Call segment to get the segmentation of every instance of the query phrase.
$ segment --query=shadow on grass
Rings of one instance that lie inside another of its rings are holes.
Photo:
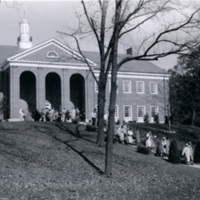
[[[76,149],[76,148],[69,144],[69,142],[72,142],[72,140],[68,141],[63,141],[55,136],[53,138],[60,142],[65,144],[66,145],[75,152],[83,159],[92,167],[101,175],[102,175],[105,173],[91,161],[83,154],[84,152],[85,151],[80,151]]]
[[[86,153],[88,151],[80,151],[76,149],[76,148],[69,144],[71,142],[77,141],[79,138],[82,139],[91,143],[95,143],[95,142],[91,140],[84,137],[80,134],[79,127],[83,125],[78,124],[71,128],[74,128],[74,130],[72,130],[66,126],[69,124],[65,124],[59,122],[55,123],[55,126],[61,130],[66,132],[76,138],[70,140],[64,141],[61,139],[55,136],[51,135],[50,136],[56,140],[66,145],[67,147],[75,152],[84,160],[92,167],[101,175],[102,175],[105,173],[97,166],[82,153]],[[35,129],[43,133],[47,134],[47,132],[46,131],[50,128],[40,128],[36,126],[34,126]],[[100,155],[97,153],[96,153],[96,154]],[[73,125],[68,125],[71,126]]]
[[[75,137],[77,137],[89,142],[94,143],[96,143],[92,140],[84,137],[80,134],[79,127],[83,125],[77,124],[75,130],[73,131],[69,128],[63,124],[61,123],[56,123],[56,127],[57,127],[62,130],[66,131],[71,135]]]

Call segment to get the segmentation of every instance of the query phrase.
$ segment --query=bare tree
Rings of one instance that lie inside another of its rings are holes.
[[[113,55],[112,53],[111,84],[111,89],[109,109],[108,138],[106,146],[106,157],[105,172],[108,176],[112,175],[112,144],[114,128],[114,117],[116,98],[116,91],[117,87],[116,83],[117,79],[117,73],[124,63],[133,60],[157,60],[157,59],[174,53],[179,54],[184,54],[187,50],[192,48],[198,44],[194,34],[192,34],[191,30],[195,32],[199,29],[200,25],[197,14],[199,14],[200,9],[195,10],[190,16],[182,15],[181,20],[174,23],[170,21],[163,26],[161,22],[160,30],[149,34],[142,39],[138,49],[137,48],[136,55],[131,56],[127,56],[120,61],[117,60],[118,52],[118,45],[121,38],[128,33],[136,30],[141,27],[150,20],[151,20],[166,12],[171,15],[174,11],[177,12],[177,6],[176,2],[168,0],[169,1],[163,1],[149,0],[140,0],[133,2],[136,4],[129,10],[126,9],[130,7],[130,1],[120,0],[115,0],[115,13],[113,31],[114,38],[112,48]],[[177,35],[173,40],[170,34],[184,32],[187,36],[187,40],[179,40]],[[165,48],[161,47],[165,44]]]
[[[23,3],[19,1],[14,0],[6,1],[2,1],[0,0],[0,3],[5,3],[5,5],[9,8],[13,8],[18,10],[19,11],[20,6],[24,4]]]
[[[111,54],[111,41],[110,43],[107,48],[108,49],[105,49],[106,43],[105,45],[106,29],[106,21],[109,2],[110,1],[104,1],[98,0],[99,5],[100,9],[100,23],[98,27],[96,22],[93,18],[89,16],[85,2],[82,0],[82,3],[85,15],[90,26],[94,34],[98,44],[100,56],[100,70],[98,84],[98,130],[97,143],[99,146],[103,146],[104,142],[104,129],[103,131],[104,123],[104,119],[105,99],[106,93],[105,95],[106,90],[106,86],[108,74],[110,69],[111,59],[110,61],[109,57]]]
[[[175,0],[137,0],[133,1],[129,0],[115,0],[111,1],[103,0],[93,1],[94,6],[97,1],[100,9],[95,10],[90,7],[87,7],[88,2],[82,1],[84,12],[90,30],[94,35],[99,48],[100,58],[100,73],[99,78],[97,81],[99,89],[98,100],[98,119],[99,131],[103,126],[103,117],[105,102],[105,90],[108,74],[111,73],[111,90],[109,102],[109,111],[107,137],[106,149],[105,170],[106,175],[111,176],[112,174],[113,135],[114,129],[114,119],[116,99],[117,81],[117,74],[121,67],[127,62],[134,60],[152,61],[173,54],[186,54],[188,50],[190,50],[198,45],[198,33],[200,26],[199,18],[200,8],[195,7],[190,10],[186,5],[180,6],[182,5],[181,1]],[[131,36],[134,35],[132,48],[134,52],[133,55],[127,55],[120,59],[118,59],[118,54],[120,43],[125,41],[127,36]],[[100,131],[98,135],[98,144],[102,145],[102,132]],[[110,3],[114,1],[114,5]]]
[[[81,21],[80,16],[76,16],[79,18],[79,25],[78,29],[74,30],[73,29],[73,33],[69,33],[59,32],[60,33],[69,36],[73,37],[76,43],[77,47],[78,50],[82,57],[83,62],[87,64],[98,87],[98,96],[97,100],[98,108],[98,126],[97,143],[100,147],[104,145],[104,115],[105,111],[106,93],[106,87],[108,75],[110,71],[111,61],[111,57],[112,51],[111,53],[112,45],[112,38],[109,43],[108,45],[106,42],[106,35],[108,32],[109,28],[110,29],[109,25],[107,28],[107,22],[106,22],[109,3],[109,1],[106,1],[98,0],[98,11],[95,10],[90,16],[88,9],[89,10],[84,0],[81,1],[83,8],[85,17],[87,22],[89,26],[90,27],[85,29],[83,28],[83,24]],[[88,35],[92,32],[97,42],[100,56],[100,71],[98,79],[97,78],[94,73],[93,68],[93,67],[88,61],[81,49],[79,39],[80,35]],[[101,20],[97,20],[96,15],[98,15],[100,19]]]

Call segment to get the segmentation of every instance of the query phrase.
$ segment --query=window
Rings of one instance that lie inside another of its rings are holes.
[[[127,105],[125,106],[124,107],[124,118],[132,118],[132,106]]]
[[[138,107],[138,117],[143,117],[144,115],[144,107]]]
[[[58,54],[54,51],[50,51],[49,53],[48,51],[47,57],[50,58],[58,58]]]
[[[131,81],[124,80],[123,83],[123,93],[131,93]]]
[[[144,82],[142,81],[137,81],[136,84],[136,89],[137,93],[142,94],[144,94]]]
[[[150,82],[149,85],[150,83],[149,88],[150,86],[150,94],[157,94],[158,93],[157,90],[157,82]]]
[[[142,123],[144,122],[145,106],[137,106],[137,122]]]
[[[158,107],[156,106],[152,106],[150,107],[151,113],[151,120],[150,118],[151,122],[155,122],[155,115],[158,114]]]
[[[156,116],[154,115],[158,113],[158,107],[156,106],[151,106],[151,117],[152,117]]]

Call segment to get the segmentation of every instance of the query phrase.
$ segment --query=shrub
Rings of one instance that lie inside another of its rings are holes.
[[[176,140],[172,140],[169,151],[169,162],[176,164],[179,164],[181,160],[180,152],[178,148],[177,142]]]
[[[200,117],[197,117],[195,120],[195,126],[196,126],[200,127]]]
[[[160,115],[156,114],[154,116],[154,122],[157,124],[159,124],[159,116]]]
[[[72,119],[72,123],[75,124],[79,123],[78,122],[78,119],[74,118],[76,119]]]
[[[156,147],[156,154],[154,155],[161,157],[162,155],[162,151],[163,153],[162,148],[162,146],[160,141],[158,141]]]
[[[149,147],[147,147],[143,145],[138,145],[137,148],[137,152],[145,154],[147,154],[147,155],[151,153],[151,148]]]
[[[200,163],[200,141],[198,141],[195,147],[194,156],[194,162],[196,163]]]
[[[169,124],[169,117],[167,116],[165,116],[165,119],[164,124]]]
[[[92,125],[86,125],[86,131],[96,131],[97,129],[97,127]]]

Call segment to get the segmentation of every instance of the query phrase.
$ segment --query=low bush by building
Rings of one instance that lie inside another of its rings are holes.
[[[137,146],[137,152],[144,154],[150,155],[149,154],[151,153],[151,149],[152,148],[148,147],[145,146],[141,144]]]
[[[198,141],[195,147],[194,154],[194,162],[196,163],[200,163],[200,141]]]
[[[169,162],[176,164],[179,164],[181,160],[180,151],[178,148],[178,145],[176,140],[172,140],[169,151]]]

